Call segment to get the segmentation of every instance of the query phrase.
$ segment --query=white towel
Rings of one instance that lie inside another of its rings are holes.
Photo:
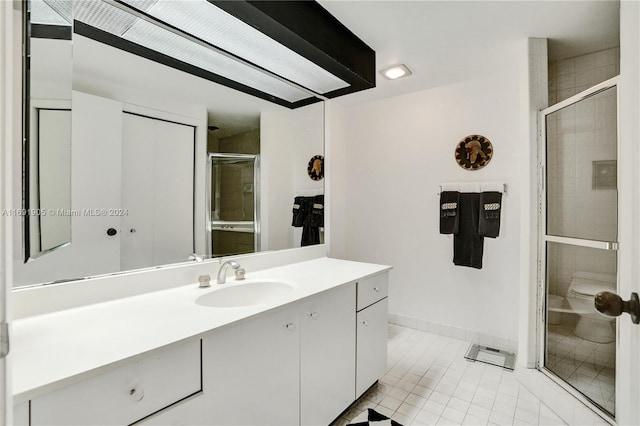
[[[480,184],[481,188],[481,192],[497,192],[504,193],[505,185],[504,183],[500,182],[486,182]]]
[[[443,183],[445,184],[440,184],[440,186],[441,192],[450,191],[456,192],[459,191],[459,184],[457,183]]]
[[[482,192],[480,183],[460,183],[459,186],[459,190],[460,192],[469,193],[478,193]]]
[[[478,192],[476,193],[485,192],[499,192],[505,194],[506,192],[506,184],[499,182],[485,182],[481,183],[475,182],[471,182],[469,183],[444,183],[440,184],[440,192],[448,191],[467,192]]]

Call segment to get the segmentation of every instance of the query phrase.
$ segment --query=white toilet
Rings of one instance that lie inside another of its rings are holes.
[[[566,298],[550,297],[548,309],[549,313],[572,313],[577,314],[578,318],[574,332],[576,336],[592,342],[601,343],[608,343],[615,340],[615,318],[604,317],[594,307],[594,296],[598,293],[604,291],[616,292],[616,275],[577,271],[572,277]]]

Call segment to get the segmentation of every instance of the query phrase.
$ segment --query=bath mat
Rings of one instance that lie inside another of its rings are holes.
[[[481,345],[472,344],[465,356],[466,359],[473,362],[477,361],[501,367],[509,371],[513,371],[515,366],[515,354],[513,353]]]
[[[401,424],[381,414],[370,408],[361,413],[355,418],[351,422],[348,426],[402,426]]]

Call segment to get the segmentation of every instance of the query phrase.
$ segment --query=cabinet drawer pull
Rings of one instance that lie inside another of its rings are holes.
[[[363,320],[362,323],[364,326],[368,326],[369,324],[368,320]]]
[[[292,332],[294,332],[296,329],[296,325],[293,323],[287,323],[285,327],[287,331]]]
[[[376,292],[380,292],[380,288],[378,287],[373,287],[373,290]]]
[[[314,320],[317,320],[319,317],[319,313],[317,312],[313,312],[309,314],[310,318]]]

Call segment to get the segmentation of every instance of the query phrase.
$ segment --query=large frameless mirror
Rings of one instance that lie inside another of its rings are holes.
[[[39,210],[27,217],[25,234],[18,243],[28,247],[26,256],[14,261],[14,287],[66,281],[217,256],[301,247],[302,229],[292,225],[292,211],[296,197],[314,197],[324,195],[323,180],[311,180],[306,171],[311,158],[324,155],[324,105],[318,98],[294,109],[212,82],[201,69],[211,64],[180,62],[180,66],[171,66],[148,55],[137,54],[131,46],[144,40],[109,43],[109,37],[98,40],[86,32],[88,23],[79,21],[78,6],[96,2],[108,6],[112,3],[95,0],[74,3],[74,30],[66,40],[69,75],[65,108],[38,114],[43,127],[25,146],[27,180],[23,189],[26,208]],[[255,156],[253,167],[218,167],[218,174],[225,182],[212,183],[211,158],[247,156]],[[111,24],[126,31],[151,25],[131,18],[123,28],[112,14]],[[39,50],[33,50],[25,63],[27,74],[34,74]],[[165,34],[174,42],[177,36],[160,27],[153,29],[155,42]],[[41,241],[39,248],[53,248],[36,256],[31,252],[38,237]],[[60,4],[71,6],[72,1],[40,1],[51,8]],[[34,83],[29,84],[29,108],[34,109]],[[34,27],[29,13],[25,13],[25,28]],[[50,72],[44,72],[39,84],[47,86]],[[47,147],[33,145],[34,140],[47,141]],[[242,220],[224,220],[242,212]],[[323,241],[323,228],[319,228],[319,244]],[[251,233],[243,228],[251,221]],[[62,55],[55,64],[62,67]],[[82,27],[85,33],[79,34],[76,27]],[[172,0],[157,2],[171,5]],[[252,210],[253,217],[243,215]],[[49,170],[58,165],[57,173]]]
[[[24,28],[25,73],[24,150],[23,157],[25,165],[23,179],[25,194],[23,201],[24,234],[23,251],[26,262],[71,243],[71,218],[61,213],[70,209],[71,189],[71,170],[70,165],[71,131],[72,54],[71,36],[72,32],[71,0],[31,0],[23,3],[25,15],[29,17]]]

